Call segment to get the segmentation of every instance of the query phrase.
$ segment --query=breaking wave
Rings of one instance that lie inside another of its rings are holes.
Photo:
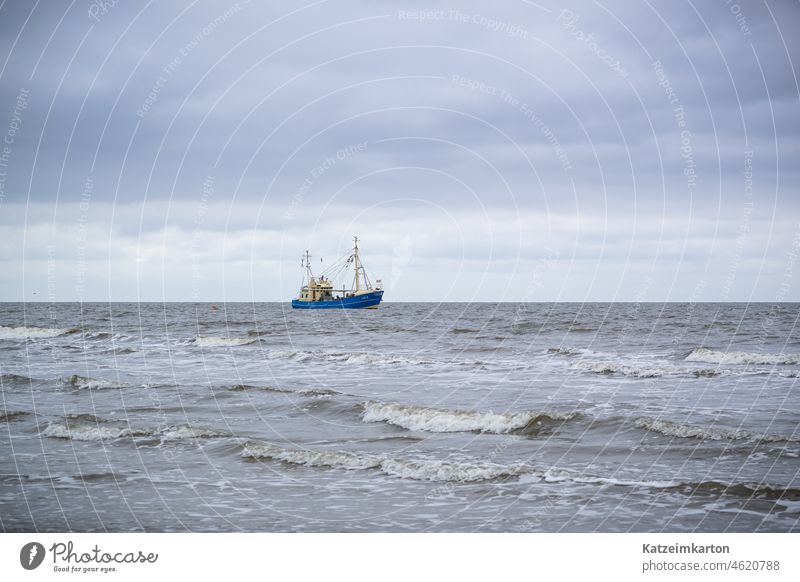
[[[607,361],[596,362],[595,361],[577,361],[573,366],[574,369],[585,371],[597,374],[612,375],[619,375],[638,378],[653,378],[667,376],[680,376],[711,377],[722,374],[722,371],[712,369],[663,365],[659,366],[633,366]]]
[[[689,425],[684,425],[664,420],[655,419],[650,417],[637,418],[634,424],[638,427],[668,436],[683,438],[694,438],[702,440],[713,440],[717,441],[726,440],[736,441],[740,440],[758,442],[789,442],[796,440],[788,437],[754,433],[748,431],[709,427],[701,427]]]
[[[546,469],[532,470],[527,472],[520,478],[520,482],[525,483],[535,482],[554,483],[571,482],[581,484],[610,485],[628,487],[635,487],[656,488],[660,489],[673,487],[679,484],[673,481],[661,480],[650,480],[626,479],[614,477],[605,477],[588,474],[577,470],[554,467]]]
[[[380,366],[395,365],[427,365],[437,363],[431,360],[421,360],[383,354],[360,352],[337,352],[315,351],[274,351],[269,354],[269,359],[289,359],[300,362],[304,362],[314,360],[352,364],[359,364]]]
[[[43,436],[54,438],[65,439],[76,441],[91,441],[112,440],[121,438],[132,437],[151,436],[151,431],[126,428],[119,428],[100,426],[71,426],[64,424],[49,424],[42,433]]]
[[[350,470],[368,469],[378,467],[382,461],[379,457],[358,454],[342,451],[316,451],[305,449],[284,448],[276,445],[262,443],[260,444],[247,444],[242,453],[242,457],[253,459],[271,459],[299,465],[318,467],[326,467]]]
[[[800,355],[772,354],[764,354],[745,352],[728,352],[701,347],[692,350],[690,354],[685,358],[686,361],[722,364],[791,365],[800,363]]]
[[[565,356],[578,355],[586,352],[583,350],[566,346],[560,346],[558,347],[552,347],[547,349],[546,353],[554,355],[561,355]]]
[[[521,483],[536,483],[553,484],[567,482],[581,484],[655,489],[667,492],[673,491],[691,495],[702,493],[777,500],[785,499],[789,500],[800,499],[800,489],[761,484],[743,483],[728,484],[716,481],[686,482],[682,481],[598,476],[571,469],[552,467],[546,469],[530,467],[522,463],[507,465],[481,461],[460,461],[425,459],[401,459],[343,451],[332,451],[289,448],[267,443],[248,443],[240,455],[246,459],[268,459],[297,465],[347,470],[376,470],[386,475],[406,479],[429,481],[466,483],[514,477]]]
[[[72,328],[64,328],[60,329],[52,328],[30,327],[21,326],[19,327],[12,327],[0,326],[0,340],[17,340],[36,339],[51,338],[75,332],[80,330]]]
[[[182,425],[178,426],[165,428],[158,431],[153,435],[158,437],[163,441],[170,441],[186,439],[215,438],[222,438],[232,436],[230,433],[213,429],[194,427],[187,425]]]
[[[176,426],[153,430],[149,429],[136,429],[128,427],[101,426],[104,421],[95,418],[96,424],[74,424],[70,422],[49,424],[42,433],[43,436],[76,441],[95,441],[114,440],[124,438],[149,437],[157,438],[163,441],[172,441],[186,439],[225,437],[232,435],[217,430],[194,427],[186,425]]]
[[[258,341],[257,339],[251,338],[220,337],[206,336],[197,336],[194,340],[193,344],[202,347],[231,347],[247,345]]]
[[[504,465],[482,462],[453,462],[442,460],[402,460],[390,459],[382,462],[380,466],[381,471],[389,475],[417,480],[471,482],[518,476],[525,470],[523,465]]]
[[[90,378],[78,375],[72,375],[61,380],[66,384],[70,385],[77,389],[88,389],[92,390],[118,388],[124,388],[125,384],[118,383],[107,380]]]
[[[564,413],[533,411],[527,411],[512,413],[498,413],[463,410],[446,410],[414,405],[388,404],[377,402],[367,402],[363,405],[364,411],[362,417],[365,422],[386,422],[409,430],[435,432],[475,432],[503,434],[519,431],[535,431],[538,425],[547,421],[566,421],[576,417],[578,413]]]
[[[471,482],[518,475],[524,470],[522,465],[506,466],[491,463],[475,462],[457,462],[433,460],[407,460],[384,458],[379,456],[340,451],[324,451],[282,447],[270,444],[247,444],[241,456],[248,459],[270,459],[288,463],[313,467],[323,467],[347,470],[359,470],[376,469],[387,475],[415,480]]]

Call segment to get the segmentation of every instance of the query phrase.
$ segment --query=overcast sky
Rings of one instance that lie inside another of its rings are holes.
[[[0,301],[286,301],[297,292],[303,250],[330,265],[357,233],[368,269],[385,283],[386,301],[800,301],[800,184],[799,2],[593,2],[541,3],[322,1],[305,4],[272,2],[4,1],[0,12]]]

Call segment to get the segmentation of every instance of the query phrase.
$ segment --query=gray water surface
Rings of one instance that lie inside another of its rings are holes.
[[[800,357],[797,304],[384,304],[377,310],[293,311],[285,304],[174,304],[69,304],[0,304],[0,527],[4,531],[659,531],[797,531],[800,512],[800,408],[797,379]]]

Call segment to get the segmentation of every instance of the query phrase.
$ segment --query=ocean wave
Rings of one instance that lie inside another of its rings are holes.
[[[269,459],[299,465],[349,470],[359,470],[376,469],[389,476],[418,480],[462,482],[471,482],[519,475],[525,468],[521,465],[506,466],[492,463],[478,462],[453,462],[445,460],[413,460],[385,458],[380,456],[341,451],[314,450],[295,448],[287,448],[267,443],[247,444],[241,455],[247,459]]]
[[[580,349],[566,346],[555,347],[547,348],[546,353],[554,355],[561,355],[566,356],[577,355],[585,353],[585,350]]]
[[[127,428],[100,426],[70,426],[66,424],[49,424],[42,433],[43,436],[47,437],[77,441],[95,441],[112,440],[121,438],[132,437],[152,436],[152,431]]]
[[[70,385],[77,389],[83,389],[96,390],[103,389],[124,388],[125,384],[118,383],[107,380],[90,378],[76,374],[62,379],[63,383]]]
[[[727,484],[716,481],[691,482],[663,479],[643,479],[620,476],[610,477],[590,474],[573,469],[555,467],[537,468],[521,463],[505,465],[480,460],[420,459],[396,458],[345,451],[292,448],[261,442],[251,442],[246,444],[241,454],[243,458],[252,460],[265,459],[303,466],[348,470],[376,470],[389,476],[415,480],[465,483],[515,477],[517,483],[538,483],[553,484],[567,481],[580,484],[654,489],[692,494],[703,493],[774,499],[800,499],[800,490],[764,484],[735,483]]]
[[[251,338],[219,337],[209,336],[196,336],[193,341],[194,345],[201,347],[233,347],[251,344],[257,341],[257,339]]]
[[[381,463],[380,470],[388,475],[417,480],[455,482],[469,482],[489,480],[505,477],[515,477],[524,472],[524,465],[503,465],[485,462],[452,462],[444,460],[410,460],[388,459]]]
[[[3,374],[0,377],[2,384],[9,383],[13,383],[28,384],[36,380],[26,376],[15,374]]]
[[[100,418],[88,413],[81,413],[77,414],[69,414],[64,417],[64,421],[69,424],[89,423],[93,424],[104,423],[108,422],[107,420]]]
[[[664,365],[650,366],[635,366],[609,361],[592,361],[584,360],[574,363],[573,368],[578,370],[605,375],[619,375],[637,378],[652,378],[670,376],[713,377],[722,374],[722,371],[712,369]]]
[[[762,483],[725,483],[713,480],[696,482],[673,480],[643,480],[634,478],[606,477],[588,474],[574,470],[558,468],[551,468],[543,471],[535,470],[523,474],[518,481],[522,483],[534,482],[557,483],[569,481],[574,483],[651,489],[667,492],[674,492],[691,495],[706,494],[717,496],[729,495],[729,496],[775,500],[791,500],[800,499],[800,489]]]
[[[757,442],[789,442],[796,440],[788,437],[755,433],[747,431],[710,427],[703,427],[680,424],[665,420],[656,419],[649,417],[636,418],[635,425],[641,428],[668,436],[683,438],[694,438],[702,440],[713,440],[717,441],[726,440],[734,441],[741,440]]]
[[[543,329],[544,325],[542,322],[534,321],[530,321],[526,322],[516,322],[512,323],[508,330],[513,334],[525,334],[532,331],[538,333]]]
[[[701,347],[692,350],[690,354],[685,358],[686,361],[722,364],[744,364],[767,365],[791,365],[800,363],[800,355],[774,354],[764,354],[745,352],[728,352]]]
[[[337,396],[343,394],[340,392],[332,389],[322,388],[312,388],[308,389],[304,389],[297,392],[299,394],[306,397],[315,398],[323,398]]]
[[[186,425],[180,425],[178,426],[165,428],[158,431],[153,435],[158,437],[163,441],[170,441],[188,439],[223,438],[232,436],[231,433],[214,429],[203,428]]]
[[[428,365],[437,363],[431,360],[422,360],[382,354],[361,352],[338,352],[316,351],[274,351],[269,354],[269,359],[289,359],[301,362],[315,360],[339,363],[370,365],[380,366],[401,365]]]
[[[503,434],[518,431],[526,432],[530,430],[535,430],[538,424],[548,421],[566,421],[576,417],[578,413],[563,413],[536,411],[527,411],[511,413],[498,413],[463,410],[446,410],[414,405],[388,404],[377,402],[366,402],[363,406],[364,410],[362,418],[365,422],[385,422],[410,430],[434,432],[477,432]]]
[[[17,327],[12,327],[0,326],[0,340],[15,340],[38,339],[51,338],[80,331],[74,328],[63,328],[59,329],[55,328],[27,327],[23,326]]]
[[[285,333],[285,330],[250,330],[247,332],[248,336],[257,338],[259,337],[273,335],[283,333]]]
[[[299,390],[293,390],[268,386],[259,386],[244,384],[236,384],[222,387],[228,391],[236,392],[253,391],[269,392],[285,394],[294,394],[306,397],[315,398],[331,397],[343,394],[333,389],[323,388],[311,388]]]
[[[7,422],[19,419],[30,414],[30,413],[23,411],[12,411],[8,410],[6,411],[0,411],[0,422]]]
[[[786,487],[763,483],[726,483],[711,480],[707,481],[679,483],[664,488],[668,490],[676,490],[683,493],[694,494],[728,495],[737,497],[766,499],[771,500],[800,500],[800,488]]]
[[[326,467],[350,470],[360,470],[378,467],[382,461],[379,457],[368,455],[363,455],[342,451],[316,451],[307,449],[287,448],[264,443],[246,445],[241,455],[245,458],[254,459],[271,459],[293,464],[317,467]]]
[[[488,362],[480,360],[458,360],[440,361],[407,357],[387,354],[363,352],[334,352],[318,350],[314,351],[292,351],[278,350],[269,353],[268,357],[273,360],[288,359],[299,362],[318,361],[337,363],[374,366],[378,367],[402,365],[413,366],[426,366],[435,365],[440,368],[455,367],[463,368],[478,367],[486,367]]]
[[[223,388],[229,391],[235,392],[250,391],[260,391],[282,393],[290,393],[291,391],[279,388],[268,386],[260,386],[245,384],[233,384],[235,385],[224,386]]]
[[[129,427],[117,427],[104,425],[105,421],[96,418],[96,424],[84,423],[78,424],[68,421],[64,423],[50,423],[41,434],[47,437],[77,441],[101,441],[128,438],[148,437],[160,439],[162,441],[171,441],[189,439],[229,437],[231,433],[185,425],[173,426],[157,429],[136,429]]]
[[[118,355],[126,355],[130,354],[137,353],[136,349],[128,347],[118,347],[116,348],[111,348],[107,349],[102,352],[103,353]]]
[[[88,473],[69,475],[63,475],[55,476],[54,480],[60,484],[67,485],[80,484],[81,488],[84,487],[83,483],[92,483],[106,481],[117,481],[128,480],[131,478],[121,473],[115,473],[110,471],[108,472]]]
[[[579,470],[555,467],[545,469],[529,470],[520,477],[520,483],[542,482],[547,483],[556,483],[571,482],[579,484],[608,485],[626,487],[638,487],[662,489],[678,486],[680,482],[665,480],[652,480],[626,479],[618,477],[606,477],[589,474]]]

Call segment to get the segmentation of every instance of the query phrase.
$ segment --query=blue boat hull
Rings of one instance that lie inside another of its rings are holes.
[[[377,307],[381,302],[383,291],[380,290],[355,296],[325,301],[301,301],[296,299],[292,300],[292,307],[296,309],[340,309],[344,308],[351,309]]]

